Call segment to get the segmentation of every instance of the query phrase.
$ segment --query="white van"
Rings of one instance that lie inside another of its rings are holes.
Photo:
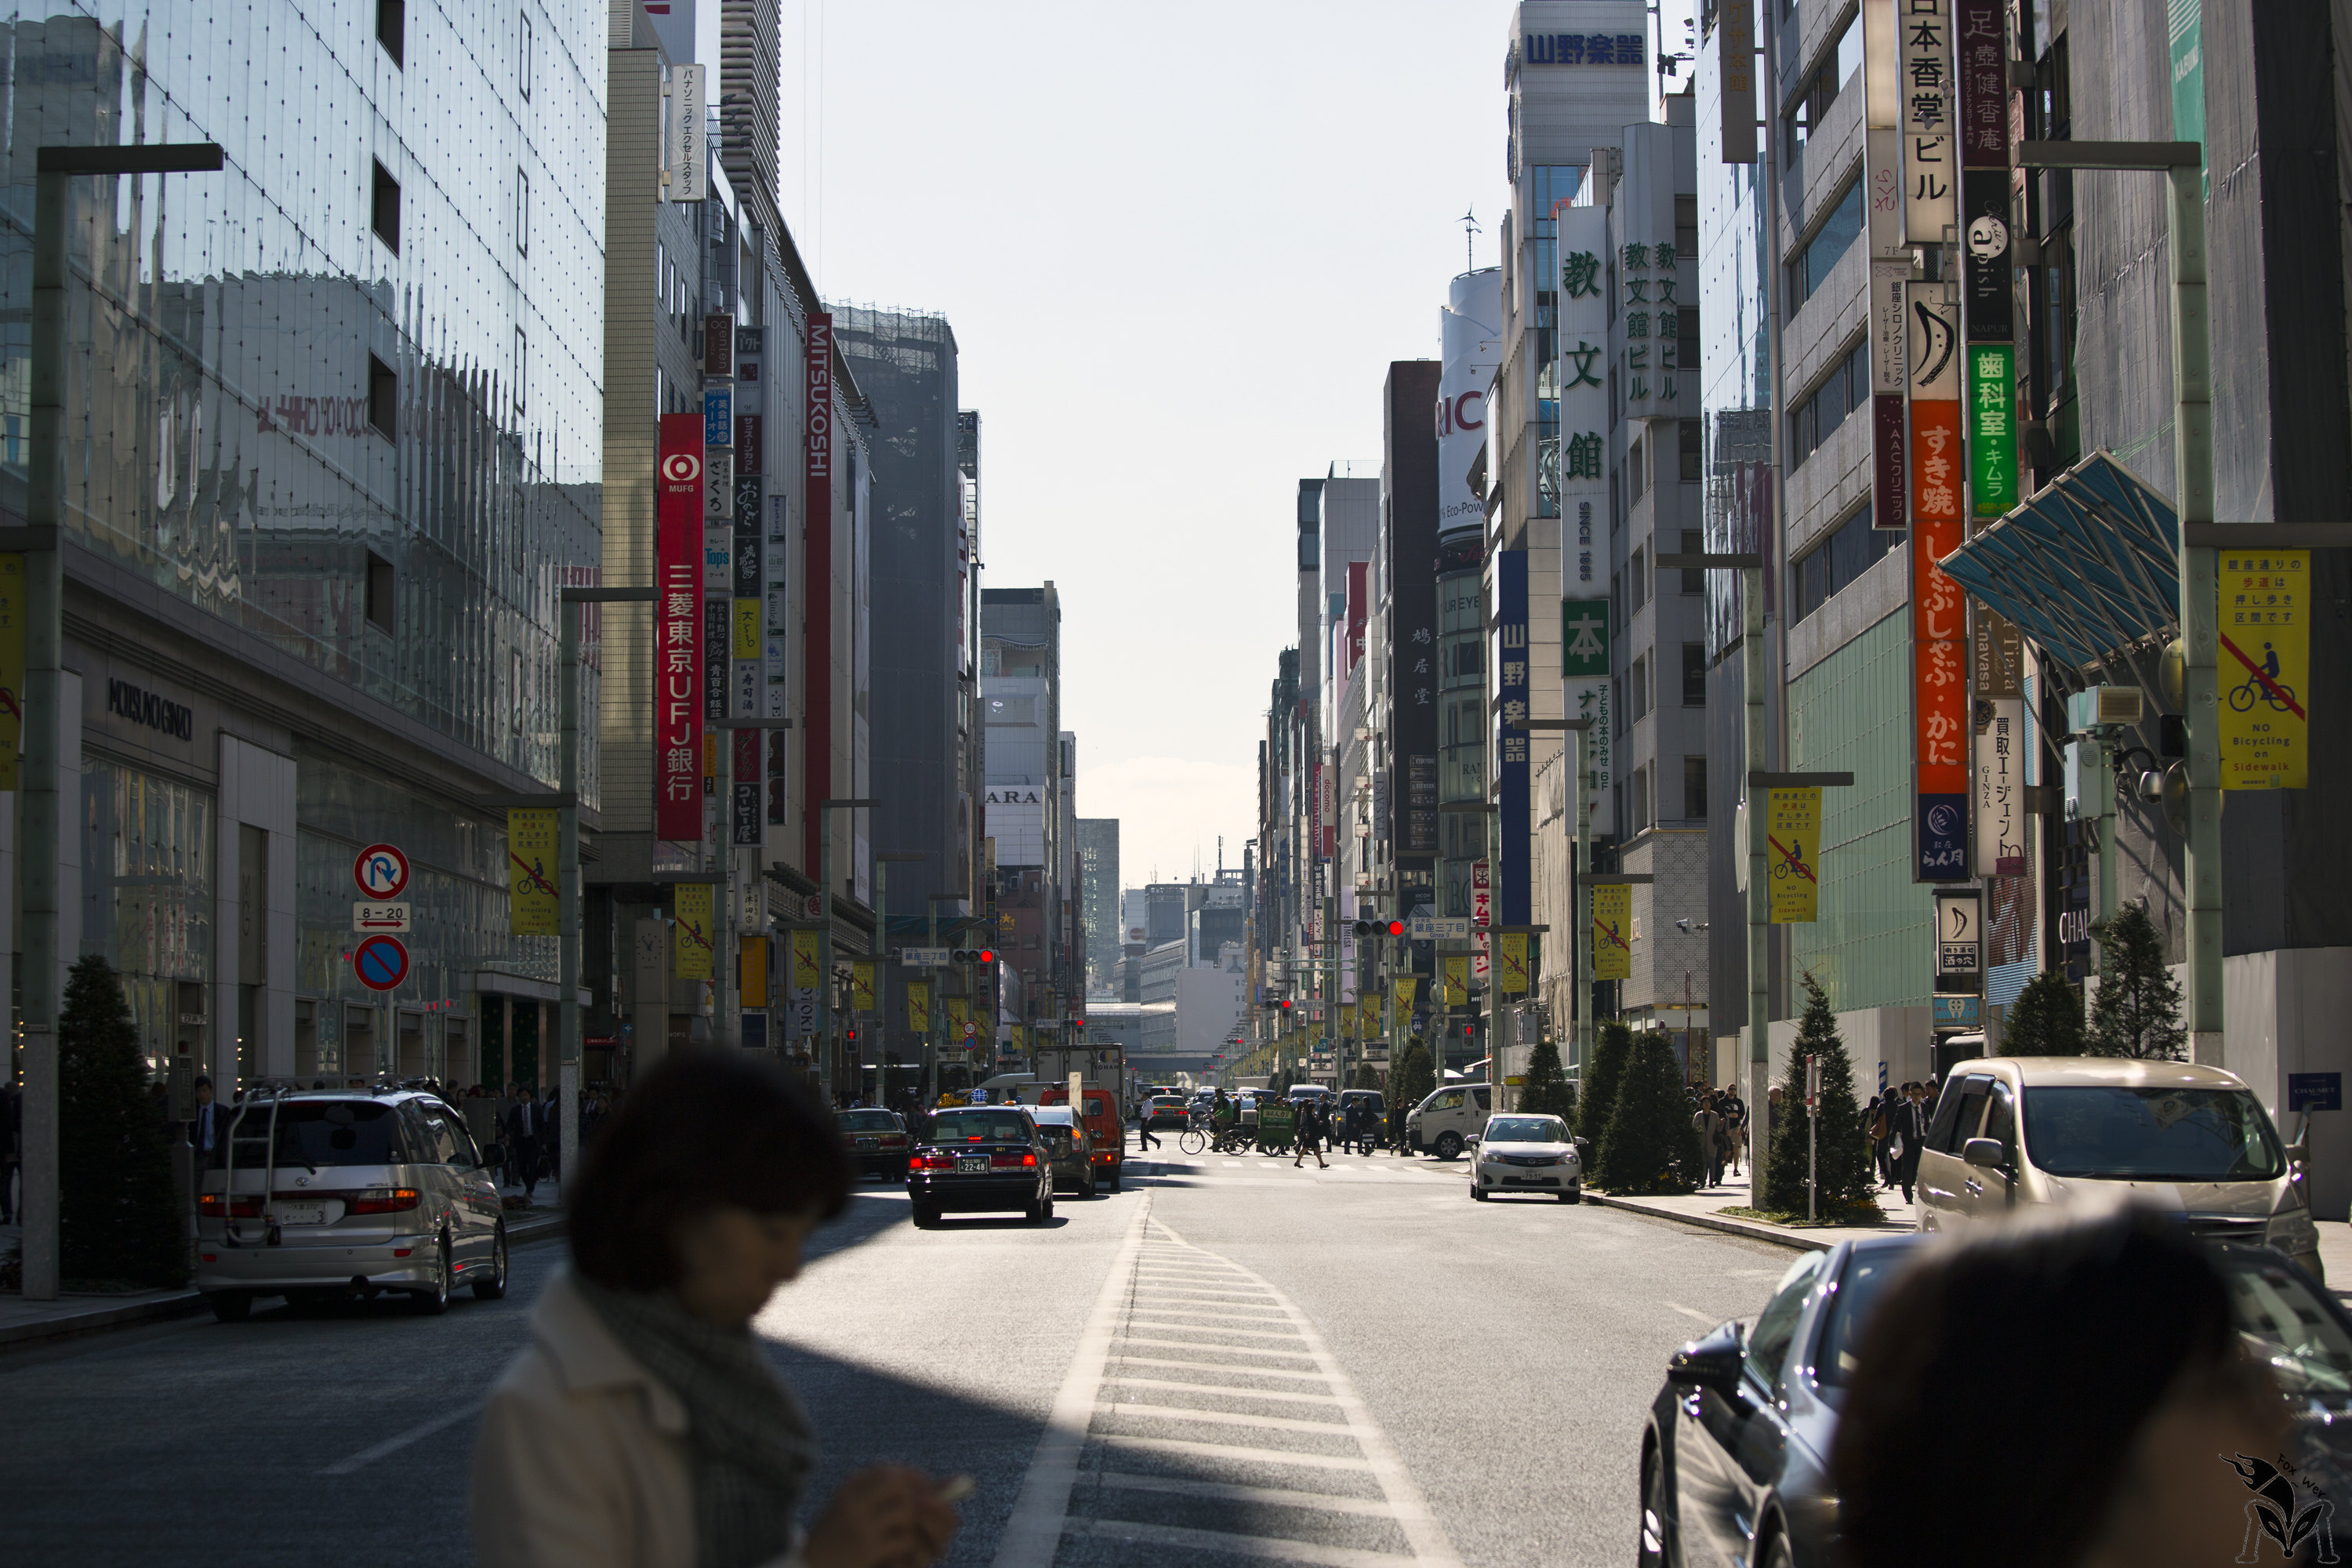
[[[1406,1115],[1406,1138],[1408,1145],[1414,1153],[1434,1152],[1438,1158],[1449,1161],[1458,1157],[1470,1139],[1481,1133],[1491,1111],[1491,1086],[1485,1083],[1460,1083],[1435,1089]]]
[[[1994,1058],[1962,1060],[1947,1079],[1921,1152],[1916,1186],[1919,1229],[1953,1232],[1999,1223],[2022,1208],[2126,1199],[2178,1214],[2191,1231],[2209,1239],[2270,1247],[2287,1255],[2315,1278],[2324,1278],[2302,1163],[2303,1146],[2284,1147],[2263,1107],[2242,1080],[2219,1068],[2176,1062],[2094,1058]]]

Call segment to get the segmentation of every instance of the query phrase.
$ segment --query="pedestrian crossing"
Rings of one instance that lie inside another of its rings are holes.
[[[1325,1565],[1328,1568],[1459,1568],[1453,1548],[1391,1444],[1307,1317],[1260,1276],[1184,1238],[1149,1213],[1149,1195],[1097,1310],[995,1560],[997,1568],[1076,1568],[1094,1563],[1214,1564],[1235,1561]]]

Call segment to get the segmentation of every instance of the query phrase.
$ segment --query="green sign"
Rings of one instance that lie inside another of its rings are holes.
[[[1568,680],[1589,679],[1607,679],[1610,674],[1609,599],[1608,598],[1563,600],[1562,677]]]
[[[1981,521],[2000,518],[2017,505],[2019,483],[2016,447],[2013,347],[2009,344],[1970,344],[1967,349],[1968,443],[1970,464],[1971,517]]]

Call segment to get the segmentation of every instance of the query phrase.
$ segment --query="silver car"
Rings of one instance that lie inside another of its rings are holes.
[[[332,1091],[250,1097],[238,1107],[216,1163],[200,1174],[196,1287],[223,1322],[244,1319],[256,1297],[283,1296],[297,1303],[404,1291],[421,1313],[439,1314],[461,1283],[487,1300],[504,1295],[509,1271],[500,1195],[460,1117],[436,1097],[420,1093]]]

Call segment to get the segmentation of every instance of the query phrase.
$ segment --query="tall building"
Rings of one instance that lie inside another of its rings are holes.
[[[1123,942],[1119,905],[1121,901],[1118,818],[1079,818],[1076,823],[1077,852],[1081,868],[1081,905],[1087,990],[1088,996],[1111,993]]]
[[[1082,977],[1070,973],[1064,900],[1069,854],[1064,841],[1065,733],[1060,725],[1060,606],[1051,581],[1038,587],[988,589],[982,592],[981,695],[986,727],[985,830],[993,846],[1000,954],[1020,988],[1015,1016],[1024,1021],[1058,1018],[1063,1004],[1082,997]]]

